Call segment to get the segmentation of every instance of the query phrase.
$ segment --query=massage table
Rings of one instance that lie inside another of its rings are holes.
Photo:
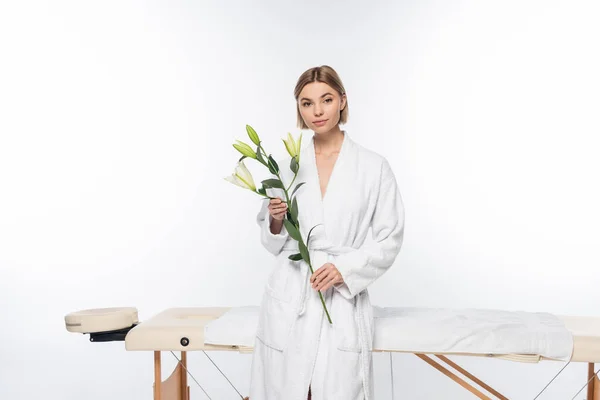
[[[125,341],[126,351],[151,351],[154,355],[154,381],[153,388],[154,400],[190,400],[190,395],[187,377],[187,351],[234,351],[242,353],[252,353],[254,347],[246,340],[247,345],[227,344],[205,344],[205,335],[207,327],[230,314],[231,307],[213,307],[169,308],[159,313],[145,322],[139,322],[137,309],[133,307],[116,307],[76,311],[65,316],[66,330],[74,333],[89,334],[91,342]],[[374,346],[373,352],[389,352],[393,352],[412,353],[480,399],[506,399],[508,398],[448,358],[453,355],[497,358],[520,362],[538,362],[542,360],[557,360],[538,354],[496,354],[472,352],[414,351]],[[572,336],[572,352],[566,364],[559,373],[571,362],[588,363],[587,400],[600,400],[600,381],[598,377],[598,371],[594,371],[595,363],[600,363],[600,318],[568,316],[556,316]],[[161,355],[162,351],[170,351],[179,362],[169,377],[163,382],[161,374]],[[245,399],[233,385],[229,382],[241,398]],[[175,357],[174,351],[180,352],[180,358]],[[258,306],[250,310],[258,314]],[[209,399],[210,397],[194,378]],[[555,376],[542,391],[557,377]],[[450,370],[443,363],[455,370]]]

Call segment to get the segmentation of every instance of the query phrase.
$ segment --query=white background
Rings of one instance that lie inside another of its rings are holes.
[[[152,353],[125,351],[123,342],[90,343],[87,336],[66,332],[63,317],[70,312],[93,307],[136,306],[142,321],[169,307],[258,305],[273,257],[261,246],[255,218],[261,199],[225,181],[240,155],[230,146],[237,139],[248,141],[244,125],[252,124],[276,159],[286,154],[280,138],[297,134],[293,88],[301,72],[322,63],[337,69],[347,89],[350,118],[345,128],[355,141],[387,157],[395,173],[406,206],[406,236],[402,251],[391,270],[369,288],[373,304],[385,306],[472,307],[600,316],[599,261],[600,192],[598,188],[600,83],[600,7],[597,2],[543,1],[265,2],[81,2],[3,2],[0,11],[0,399],[152,399]],[[512,399],[532,399],[563,365],[549,361],[534,365],[496,360],[453,358]],[[413,355],[394,354],[395,399],[469,399],[473,396]],[[190,353],[189,370],[214,400],[239,398],[203,353]],[[209,354],[241,392],[247,395],[251,356],[222,352]],[[539,399],[571,399],[586,380],[586,364],[571,364]],[[391,399],[389,353],[375,355],[376,399]],[[163,353],[164,377],[176,363],[170,353]],[[267,170],[248,162],[258,182]],[[192,399],[206,398],[191,378]],[[303,131],[306,144],[313,132]]]

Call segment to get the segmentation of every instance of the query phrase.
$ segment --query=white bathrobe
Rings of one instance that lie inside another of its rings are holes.
[[[300,232],[305,243],[310,229],[320,223],[312,232],[308,248],[314,272],[327,262],[334,263],[345,281],[323,293],[333,324],[329,324],[317,291],[309,284],[310,270],[306,262],[289,260],[287,256],[299,252],[297,242],[289,236],[285,228],[275,236],[270,231],[271,217],[267,208],[269,200],[265,199],[257,217],[261,232],[261,242],[276,258],[262,300],[251,369],[250,400],[306,400],[310,384],[313,400],[373,400],[372,353],[374,322],[367,288],[393,264],[402,246],[404,227],[404,207],[394,174],[384,157],[352,141],[345,130],[344,139],[323,199],[321,195],[314,148],[314,136],[301,151],[299,173],[289,193],[299,182],[307,182],[296,192],[299,209]],[[288,158],[278,162],[284,184],[288,186],[293,178]],[[285,198],[281,189],[267,189],[271,196]],[[371,227],[373,244],[363,244]]]

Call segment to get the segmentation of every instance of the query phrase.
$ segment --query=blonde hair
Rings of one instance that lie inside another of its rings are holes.
[[[300,112],[298,102],[298,97],[305,86],[310,83],[317,82],[321,82],[330,86],[337,91],[340,97],[345,94],[345,89],[339,76],[335,70],[329,66],[323,64],[322,66],[314,67],[307,70],[299,77],[294,92],[294,96],[296,101],[297,115],[297,126],[301,129],[308,129],[308,127],[304,121]],[[341,112],[340,119],[338,124],[345,124],[348,118],[348,102],[346,97],[346,102],[344,108]]]

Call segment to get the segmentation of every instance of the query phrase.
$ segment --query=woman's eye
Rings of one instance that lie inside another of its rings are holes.
[[[305,102],[301,104],[305,107],[306,107],[311,104],[309,103],[311,102]],[[326,102],[330,102],[334,100],[331,98],[329,98],[324,101]]]

